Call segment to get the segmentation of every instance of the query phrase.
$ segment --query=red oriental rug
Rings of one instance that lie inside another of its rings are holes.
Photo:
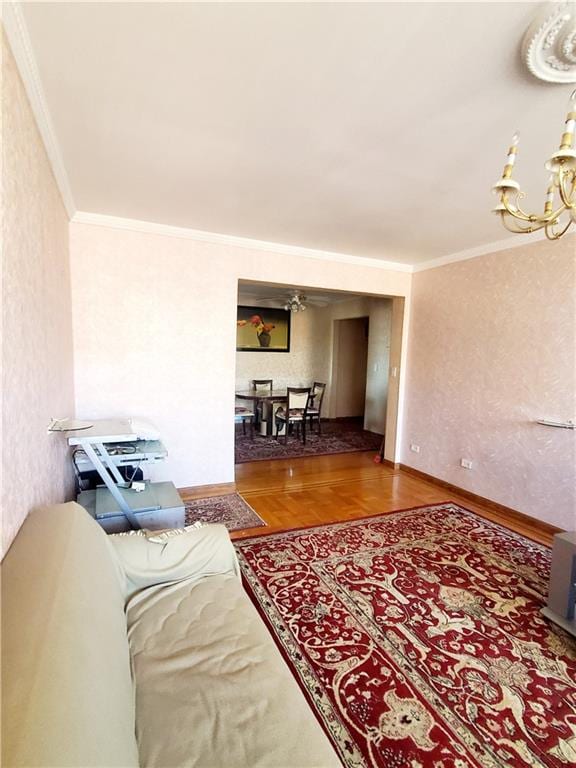
[[[246,586],[346,767],[377,766],[384,768],[480,768],[576,765],[576,641],[539,614],[547,591],[550,551],[450,502],[411,510],[235,542]]]

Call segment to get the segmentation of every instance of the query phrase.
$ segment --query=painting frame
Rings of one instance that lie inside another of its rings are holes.
[[[291,312],[282,308],[237,305],[236,351],[244,352],[275,353],[289,353],[291,341]],[[260,322],[255,322],[257,317]]]

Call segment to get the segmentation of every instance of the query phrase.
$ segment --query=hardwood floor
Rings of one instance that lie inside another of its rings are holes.
[[[543,544],[551,545],[551,535],[540,530],[536,522],[514,520],[446,489],[401,470],[373,462],[373,451],[325,456],[246,463],[236,466],[236,489],[266,522],[268,527],[244,530],[232,534],[232,538],[240,538],[306,526],[351,519],[450,500]]]

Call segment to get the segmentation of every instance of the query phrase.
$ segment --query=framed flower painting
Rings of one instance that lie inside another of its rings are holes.
[[[290,352],[290,328],[291,314],[288,310],[265,307],[257,307],[237,306],[237,351],[272,352]]]

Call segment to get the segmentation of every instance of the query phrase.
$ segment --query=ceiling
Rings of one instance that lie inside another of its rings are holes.
[[[539,6],[531,3],[59,3],[23,3],[23,13],[77,210],[354,255],[413,264],[487,244],[507,236],[490,210],[495,201],[489,189],[501,172],[509,139],[517,127],[522,133],[517,171],[534,209],[540,210],[547,178],[543,162],[558,145],[570,86],[543,84],[524,71],[519,52],[521,39]]]

